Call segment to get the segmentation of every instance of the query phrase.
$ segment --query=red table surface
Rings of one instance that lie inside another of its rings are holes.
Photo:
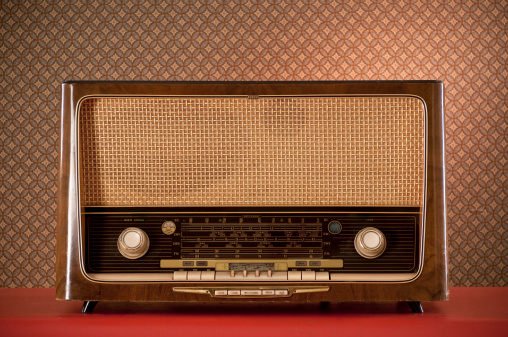
[[[318,305],[256,304],[231,305],[150,303],[112,303],[100,302],[92,314],[81,314],[81,302],[55,301],[55,289],[12,289],[2,288],[0,292],[0,336],[138,336],[142,337],[155,336],[237,336],[241,337],[294,336],[402,336],[406,337],[415,336],[508,336],[508,288],[451,288],[449,302],[422,302],[425,314],[412,314],[406,303],[352,303],[332,304],[325,310]]]

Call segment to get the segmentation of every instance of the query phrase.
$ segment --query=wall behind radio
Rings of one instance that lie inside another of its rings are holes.
[[[508,286],[507,118],[508,76],[508,6],[506,1],[284,1],[177,1],[173,4],[163,0],[140,1],[2,1],[0,12],[0,106],[1,150],[0,185],[1,204],[0,255],[0,287],[54,287],[55,267],[55,225],[61,83],[66,80],[291,80],[388,80],[441,79],[446,88],[447,182],[450,286]]]

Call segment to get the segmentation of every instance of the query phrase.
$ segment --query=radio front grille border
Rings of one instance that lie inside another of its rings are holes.
[[[413,95],[389,95],[261,96],[254,100],[244,96],[98,96],[85,97],[78,105],[78,128],[80,193],[83,206],[268,206],[422,206],[424,198],[426,131],[426,105],[422,99]],[[169,101],[185,110],[175,112],[167,107]],[[174,145],[167,145],[181,132],[184,141],[176,139]],[[198,112],[186,106],[195,103],[203,112]],[[317,112],[299,103],[309,101],[310,107],[318,107]],[[229,106],[229,111],[222,111],[220,103]],[[95,125],[94,129],[86,130],[88,124]],[[374,134],[380,139],[370,141]],[[257,110],[252,109],[252,104],[257,104]],[[226,162],[216,158],[229,158]],[[171,120],[173,114],[181,114]]]

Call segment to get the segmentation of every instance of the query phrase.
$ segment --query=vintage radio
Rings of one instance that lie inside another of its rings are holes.
[[[305,302],[408,301],[415,312],[422,311],[420,301],[447,300],[443,96],[443,83],[435,81],[391,81],[383,82],[239,82],[189,83],[73,82],[63,83],[61,153],[58,216],[57,299],[85,301],[83,311],[90,312],[98,301],[208,301]]]

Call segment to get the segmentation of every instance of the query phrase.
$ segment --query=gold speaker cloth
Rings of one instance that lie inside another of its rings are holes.
[[[412,96],[348,97],[304,97],[261,97],[255,100],[244,97],[93,97],[83,100],[79,110],[80,191],[83,205],[88,206],[381,206],[421,206],[423,198],[425,145],[425,107],[421,100]]]

